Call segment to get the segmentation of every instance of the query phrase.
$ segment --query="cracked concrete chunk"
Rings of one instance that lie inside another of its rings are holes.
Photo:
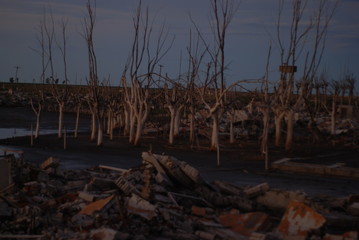
[[[133,194],[132,194],[131,198],[128,199],[127,206],[127,211],[134,214],[138,215],[148,220],[150,220],[157,215],[156,210],[156,206],[138,196],[139,195]]]
[[[293,201],[290,202],[286,211],[278,227],[278,231],[286,237],[289,236],[302,236],[306,237],[308,232],[312,230],[316,230],[321,228],[326,221],[326,219],[321,215],[308,206],[300,202]]]

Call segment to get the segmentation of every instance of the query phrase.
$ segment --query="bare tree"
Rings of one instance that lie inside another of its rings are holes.
[[[147,8],[143,16],[141,0],[133,19],[134,35],[130,59],[125,69],[122,79],[122,85],[124,89],[124,97],[127,104],[126,109],[129,122],[129,142],[135,145],[139,145],[144,125],[150,110],[150,94],[149,90],[154,81],[155,70],[161,60],[166,54],[172,46],[173,40],[167,45],[168,32],[165,31],[165,25],[161,26],[155,46],[152,46],[151,39],[153,29],[149,22],[149,13]],[[127,83],[126,73],[129,69],[129,83]],[[141,75],[140,71],[147,71]]]
[[[187,109],[188,107],[189,113],[190,128],[189,137],[189,141],[192,145],[194,143],[196,138],[195,127],[195,117],[197,110],[198,106],[198,100],[196,88],[196,79],[197,81],[201,65],[207,49],[200,49],[200,37],[197,33],[197,36],[194,40],[192,36],[192,31],[190,31],[189,38],[189,45],[187,46],[188,60],[188,69],[186,77],[186,98],[187,96],[186,105]]]
[[[171,146],[174,142],[174,139],[179,133],[180,117],[185,106],[185,102],[186,98],[183,87],[177,82],[174,82],[171,90],[170,88],[169,90],[168,83],[165,83],[164,89],[165,99],[165,106],[168,110],[170,114],[169,140],[168,141]]]
[[[237,83],[227,87],[225,83],[225,71],[226,67],[225,56],[226,36],[228,28],[238,8],[238,6],[234,0],[211,0],[211,10],[213,21],[212,30],[214,39],[213,48],[210,47],[201,34],[197,26],[195,26],[206,47],[207,52],[210,56],[210,60],[207,64],[205,72],[204,83],[202,88],[197,89],[203,103],[209,111],[212,121],[211,150],[218,150],[219,144],[219,121],[222,116],[225,103],[225,94],[233,87],[237,84]],[[213,102],[205,97],[209,92],[215,99]]]
[[[44,98],[43,91],[39,89],[39,93],[35,100],[32,96],[30,99],[30,104],[34,113],[35,113],[36,119],[35,135],[35,139],[38,139],[40,135],[40,123],[41,115],[43,108],[44,102]],[[37,102],[34,102],[35,101]]]
[[[278,85],[275,89],[275,103],[273,109],[275,114],[276,136],[276,144],[278,147],[280,143],[281,125],[283,117],[286,115],[287,131],[285,147],[288,151],[292,149],[293,133],[294,115],[298,110],[302,108],[306,97],[310,94],[314,78],[315,77],[323,55],[325,47],[325,41],[328,27],[338,3],[338,0],[331,6],[329,1],[321,0],[317,0],[318,4],[316,13],[308,19],[307,24],[305,24],[305,14],[308,9],[308,0],[293,0],[292,7],[290,28],[288,34],[288,41],[285,46],[281,33],[281,26],[284,0],[279,0],[279,5],[277,31],[277,35],[280,52],[281,74],[280,80]],[[295,98],[293,94],[295,79],[296,66],[300,57],[302,52],[306,52],[302,62],[304,66],[303,73],[299,78],[299,95]],[[311,37],[311,41],[307,40]]]
[[[92,116],[92,125],[91,140],[94,140],[96,123],[97,123],[97,146],[101,146],[103,143],[103,134],[104,128],[103,124],[104,108],[105,107],[101,98],[101,91],[99,83],[97,67],[97,60],[94,47],[93,35],[96,18],[96,1],[93,5],[90,0],[88,0],[86,6],[87,11],[87,15],[84,19],[84,32],[83,36],[87,43],[88,57],[89,72],[88,87],[89,93],[88,91],[87,99],[90,109]]]
[[[51,86],[52,84],[52,94],[56,101],[58,105],[58,111],[59,115],[58,122],[58,138],[62,138],[63,122],[63,115],[65,104],[67,100],[68,94],[67,83],[68,85],[67,64],[67,31],[66,33],[68,21],[63,19],[61,22],[61,42],[60,40],[56,40],[57,44],[62,56],[62,60],[64,68],[64,79],[63,84],[60,88],[59,83],[52,81]]]
[[[270,97],[269,92],[269,80],[268,82],[269,66],[272,46],[270,44],[268,52],[267,59],[266,69],[265,71],[264,80],[262,84],[262,91],[263,97],[261,106],[258,106],[259,111],[262,113],[263,117],[263,131],[260,139],[261,139],[260,151],[263,156],[264,156],[265,164],[265,170],[269,170],[269,153],[268,142],[270,118],[271,106],[273,99]]]
[[[46,15],[44,11],[43,17],[40,21],[36,37],[39,47],[39,49],[35,48],[32,48],[35,52],[39,54],[41,58],[41,73],[40,75],[41,89],[37,89],[38,93],[30,97],[30,104],[34,113],[36,117],[35,138],[36,139],[39,137],[40,133],[40,123],[41,115],[44,105],[44,92],[42,88],[45,83],[45,76],[47,68],[49,64],[49,60],[48,55],[46,49],[46,42],[47,44],[46,38],[47,34],[46,25]]]

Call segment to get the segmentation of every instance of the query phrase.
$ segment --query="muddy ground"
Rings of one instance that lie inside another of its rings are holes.
[[[327,195],[339,197],[359,193],[359,180],[345,178],[323,177],[303,174],[278,172],[272,170],[264,171],[264,162],[258,153],[259,145],[258,137],[243,137],[235,144],[227,144],[226,140],[222,140],[220,159],[221,165],[217,166],[217,153],[208,150],[208,139],[200,138],[199,145],[194,148],[189,146],[185,137],[178,139],[176,146],[169,146],[166,141],[166,136],[162,134],[144,137],[140,148],[130,145],[127,138],[116,134],[115,140],[111,141],[106,138],[103,147],[96,147],[95,143],[89,141],[89,136],[87,132],[90,120],[82,115],[81,122],[81,133],[77,139],[73,138],[71,131],[74,125],[74,114],[65,114],[65,124],[69,130],[67,140],[67,149],[63,150],[63,141],[53,134],[41,136],[34,146],[30,147],[30,137],[12,137],[0,140],[1,148],[15,148],[23,150],[26,161],[39,163],[51,156],[60,159],[62,167],[67,169],[91,167],[99,164],[123,168],[130,168],[139,165],[141,161],[141,152],[151,150],[158,154],[165,153],[187,162],[198,169],[206,181],[220,180],[244,186],[252,186],[266,181],[272,188],[277,188],[303,191],[312,196],[319,195]],[[315,144],[304,139],[296,140],[294,150],[289,153],[274,147],[270,146],[270,162],[286,157],[293,158],[302,158],[302,162],[328,165],[340,162],[345,163],[347,167],[359,168],[358,149],[353,147],[343,146],[337,143],[334,147],[331,140],[323,139],[322,143]],[[35,118],[31,109],[17,108],[0,108],[0,128],[25,128],[29,129]],[[41,123],[42,127],[48,129],[57,129],[57,113],[43,113]]]

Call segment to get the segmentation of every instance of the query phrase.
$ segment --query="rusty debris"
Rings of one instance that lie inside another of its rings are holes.
[[[85,170],[61,170],[61,161],[50,157],[39,165],[30,164],[11,155],[5,157],[11,173],[11,179],[6,175],[7,186],[0,188],[0,239],[89,239],[104,240],[127,239],[209,239],[213,240],[230,239],[249,239],[253,240],[278,239],[358,239],[359,219],[359,196],[354,195],[339,199],[333,198],[317,199],[308,197],[305,193],[270,188],[267,183],[244,187],[221,181],[207,182],[201,176],[199,171],[185,162],[170,156],[153,154],[145,151],[142,155],[143,161],[141,165],[128,169],[102,165]]]

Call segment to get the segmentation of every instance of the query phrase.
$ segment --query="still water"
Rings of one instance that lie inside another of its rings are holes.
[[[31,134],[31,130],[23,128],[0,128],[0,139],[14,138],[17,137],[26,136],[30,136]],[[40,133],[41,135],[48,134],[52,134],[57,133],[57,130],[53,129],[40,129]]]

